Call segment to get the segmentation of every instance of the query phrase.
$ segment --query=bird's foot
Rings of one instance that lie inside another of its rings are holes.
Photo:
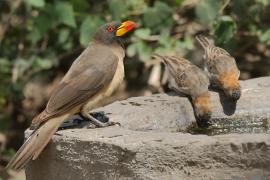
[[[91,112],[90,115],[98,120],[103,123],[105,123],[109,121],[109,117],[107,116],[106,115],[104,111],[99,111],[97,112]]]
[[[95,124],[96,128],[100,128],[105,127],[116,125],[121,126],[121,124],[119,122],[109,121],[108,122],[97,125],[96,126]],[[90,128],[92,127],[87,127]]]
[[[99,128],[106,127],[110,126],[117,125],[121,126],[122,125],[118,122],[109,121],[109,119],[105,114],[103,111],[101,112],[96,112],[92,113],[88,114],[90,113],[81,112],[81,114],[85,119],[89,120],[92,124],[91,124],[86,128]]]

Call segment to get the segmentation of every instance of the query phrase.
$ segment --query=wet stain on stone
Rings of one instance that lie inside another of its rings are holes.
[[[131,105],[136,106],[141,106],[143,105],[135,102],[129,102]]]
[[[238,134],[245,133],[270,133],[270,128],[265,124],[267,124],[265,118],[261,118],[257,117],[260,119],[255,121],[251,119],[247,118],[239,119],[238,120],[233,118],[229,120],[220,118],[221,119],[214,119],[210,121],[210,123],[209,127],[205,128],[200,128],[195,124],[197,123],[192,124],[188,129],[187,132],[193,134],[203,134],[210,135],[210,136],[223,134],[238,133]]]
[[[150,99],[146,99],[143,101],[148,102],[156,102],[154,100]]]
[[[239,150],[238,146],[232,143],[229,145],[231,146],[231,150],[234,152],[240,151]]]
[[[124,135],[113,135],[115,136],[110,136],[107,138],[111,138],[120,137]]]

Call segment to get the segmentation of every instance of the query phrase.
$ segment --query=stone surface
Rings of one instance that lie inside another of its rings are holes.
[[[104,179],[206,179],[270,179],[270,136],[269,132],[270,116],[270,78],[259,78],[242,82],[243,91],[242,96],[236,105],[215,92],[211,93],[213,107],[212,130],[216,128],[216,134],[229,133],[227,134],[210,136],[204,135],[193,135],[185,132],[189,131],[195,121],[192,108],[187,98],[161,94],[145,97],[130,98],[95,110],[96,111],[105,111],[110,120],[120,122],[122,126],[94,129],[70,129],[58,131],[59,135],[55,135],[52,141],[38,159],[30,164],[26,170],[27,180],[38,180]]]

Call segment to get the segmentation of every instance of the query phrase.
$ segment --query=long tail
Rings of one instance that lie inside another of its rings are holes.
[[[49,142],[51,138],[57,130],[60,125],[68,116],[69,115],[65,115],[51,119],[47,121],[31,134],[29,138],[28,138],[8,164],[5,169],[10,169],[19,170],[24,168],[30,160],[35,160],[40,154]]]
[[[172,68],[172,66],[170,62],[169,60],[168,62],[168,56],[163,56],[156,53],[155,52],[152,56],[152,58],[154,58],[160,61],[169,68]]]
[[[152,58],[157,59],[163,62],[164,62],[164,56],[160,55],[156,53],[155,52],[152,56]]]
[[[179,60],[183,60],[181,61],[186,60],[180,57],[170,56],[163,56],[155,53],[151,56],[154,58],[159,60],[170,69],[173,71],[175,71],[175,68],[178,67],[180,66],[178,65],[183,65],[179,63],[182,62]]]
[[[202,35],[198,35],[195,37],[197,40],[201,45],[204,49],[205,49],[211,45],[211,43],[208,38]]]
[[[212,113],[211,108],[211,104],[209,92],[207,92],[203,94],[202,95],[195,98],[192,101],[195,113],[195,114],[200,122],[206,122],[210,120]]]

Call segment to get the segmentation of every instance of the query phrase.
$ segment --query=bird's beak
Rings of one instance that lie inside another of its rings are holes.
[[[118,27],[116,32],[116,36],[122,36],[136,27],[136,23],[135,23],[132,21],[126,21],[124,22]]]

